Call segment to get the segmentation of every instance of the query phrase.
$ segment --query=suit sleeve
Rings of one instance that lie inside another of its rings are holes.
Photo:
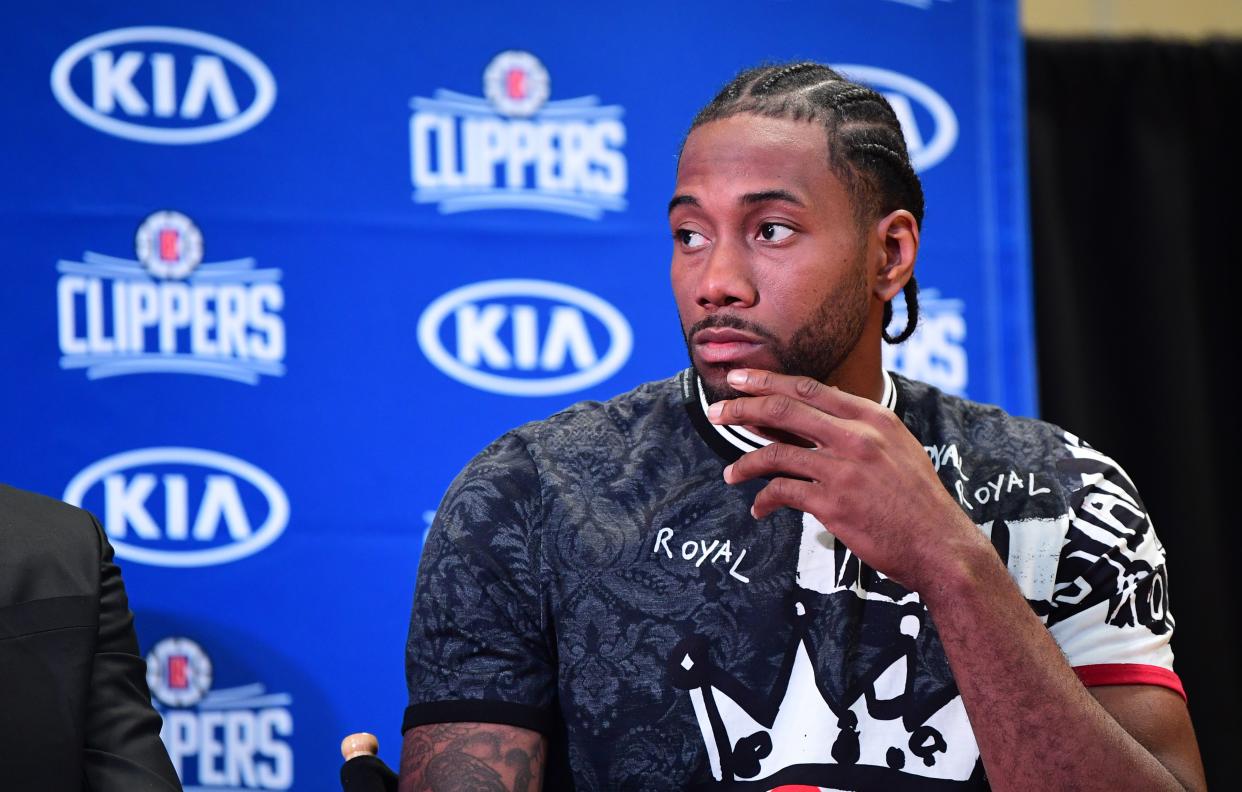
[[[543,600],[540,549],[544,518],[541,477],[523,441],[512,433],[493,444],[466,467],[444,497],[423,547],[407,646],[406,665],[409,699],[402,730],[429,723],[462,721],[500,723],[549,733],[555,689],[555,666]]]
[[[133,621],[119,568],[114,562],[113,549],[92,516],[100,547],[99,579],[99,627],[89,686],[85,722],[84,771],[87,789],[97,792],[165,792],[182,788],[160,737],[161,719],[152,706],[146,678],[146,664],[139,652]]]

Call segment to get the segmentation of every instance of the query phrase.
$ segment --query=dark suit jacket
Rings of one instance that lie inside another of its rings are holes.
[[[152,705],[119,568],[113,562],[113,551],[95,519],[89,513],[54,500],[0,485],[0,790],[163,792],[182,789],[159,736],[161,720]]]

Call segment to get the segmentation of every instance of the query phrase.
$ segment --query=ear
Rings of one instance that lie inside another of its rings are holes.
[[[899,293],[912,276],[919,243],[919,223],[909,211],[902,209],[893,212],[881,219],[874,228],[874,239],[879,247],[879,266],[873,285],[874,294],[881,302],[887,302]]]

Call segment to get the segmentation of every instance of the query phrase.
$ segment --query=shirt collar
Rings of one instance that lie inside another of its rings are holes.
[[[712,424],[706,417],[708,405],[698,376],[692,368],[684,370],[680,377],[684,402],[693,424],[698,432],[716,452],[732,462],[743,454],[769,444],[771,440],[762,437],[741,426]],[[896,411],[897,403],[897,388],[891,375],[882,369],[884,388],[880,404],[887,409]]]

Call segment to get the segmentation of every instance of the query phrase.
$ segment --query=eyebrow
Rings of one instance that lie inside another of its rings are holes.
[[[775,201],[785,202],[801,207],[805,207],[804,202],[791,192],[780,189],[774,189],[759,192],[744,194],[738,201],[745,205],[752,205]],[[669,203],[668,208],[669,213],[679,206],[685,205],[697,207],[701,205],[697,198],[691,195],[676,195]]]
[[[700,203],[694,196],[684,194],[675,196],[671,199],[668,205],[668,212],[671,214],[674,209],[679,206],[685,205],[699,207]]]
[[[800,207],[806,206],[799,198],[792,193],[781,189],[774,189],[755,193],[749,193],[742,196],[740,202],[747,205],[759,204],[774,201],[779,201],[793,204]]]

